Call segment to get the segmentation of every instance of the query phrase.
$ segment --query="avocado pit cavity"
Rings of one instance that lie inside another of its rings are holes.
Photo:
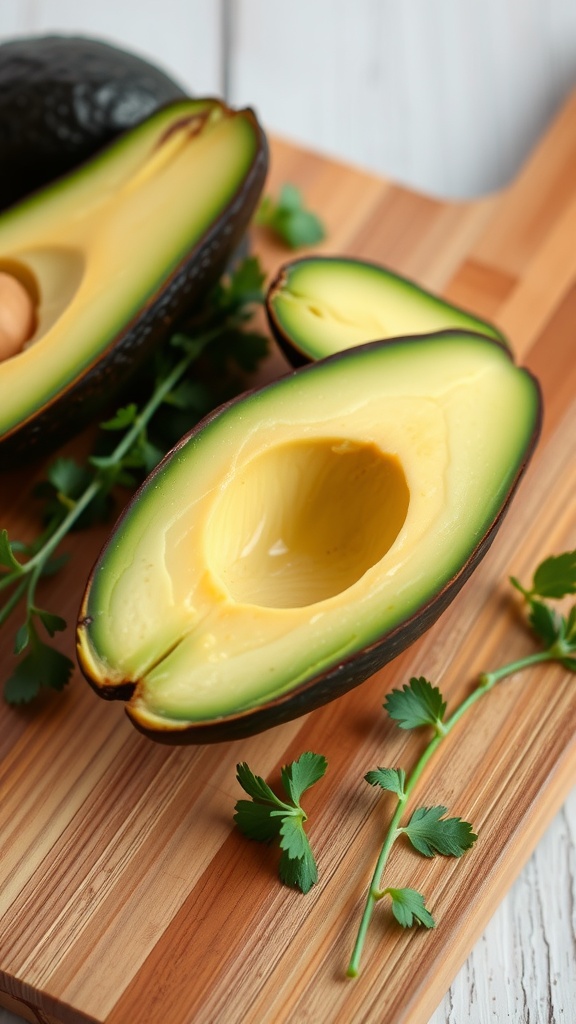
[[[299,608],[332,598],[356,582],[389,551],[405,520],[409,503],[409,491],[400,461],[374,445],[343,439],[328,438],[279,445],[253,459],[232,477],[211,515],[207,539],[207,560],[234,601],[272,608]]]

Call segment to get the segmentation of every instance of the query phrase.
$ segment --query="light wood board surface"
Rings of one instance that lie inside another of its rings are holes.
[[[533,650],[505,583],[509,572],[526,579],[542,556],[576,544],[574,513],[576,410],[575,313],[576,309],[576,97],[569,102],[514,185],[504,193],[461,206],[438,202],[278,142],[274,146],[270,189],[287,180],[300,185],[329,228],[325,248],[380,260],[496,322],[508,335],[515,352],[541,379],[547,407],[542,440],[514,505],[485,561],[440,621],[421,641],[358,690],[309,716],[248,740],[199,749],[158,747],[132,731],[119,706],[102,703],[76,675],[66,695],[47,697],[40,709],[0,709],[0,1001],[33,1021],[124,1024],[359,1022],[424,1024],[568,792],[574,776],[576,707],[574,679],[555,665],[502,684],[454,733],[421,784],[419,802],[442,804],[473,822],[481,838],[462,861],[424,860],[396,847],[388,876],[423,890],[439,922],[434,932],[400,932],[384,909],[375,916],[359,980],[345,980],[344,973],[389,804],[361,781],[367,769],[383,763],[410,766],[422,745],[420,737],[399,733],[379,709],[385,693],[422,673],[440,684],[452,705],[466,693],[475,674]],[[275,851],[244,840],[230,825],[234,802],[241,795],[234,778],[239,759],[273,780],[280,766],[308,748],[323,752],[331,765],[326,779],[307,795],[311,837],[320,864],[321,881],[306,898],[277,885]],[[87,572],[106,531],[96,530],[70,539],[71,567],[46,585],[46,602],[73,620]],[[36,527],[29,495],[32,474],[21,471],[3,480],[2,520],[12,534],[30,535]],[[254,236],[255,248],[272,271],[287,255],[262,233]],[[71,631],[62,638],[63,649],[72,650]],[[279,356],[268,370],[281,369]]]

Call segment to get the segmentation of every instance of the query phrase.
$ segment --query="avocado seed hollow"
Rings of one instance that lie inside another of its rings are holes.
[[[276,445],[235,472],[213,508],[206,536],[206,553],[211,568],[234,601],[272,608],[299,608],[333,598],[354,584],[388,552],[405,522],[411,495],[399,460],[373,444],[342,438],[323,438]]]

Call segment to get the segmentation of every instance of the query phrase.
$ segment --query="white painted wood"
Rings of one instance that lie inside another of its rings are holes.
[[[438,1009],[429,1024],[570,1024],[576,1020],[576,792],[574,792],[545,835],[514,886],[494,916]]]
[[[473,195],[500,187],[514,174],[571,85],[576,84],[576,3],[563,0],[393,0],[292,0],[288,6],[280,0],[241,0],[233,6],[234,18],[230,96],[234,102],[256,104],[270,130],[381,172],[425,191],[452,196]]]
[[[160,3],[143,0],[100,0],[96,3],[73,0],[0,0],[0,41],[18,34],[81,34],[94,36],[131,50],[152,61],[172,75],[187,89],[197,94],[221,94],[224,76],[221,58],[222,21],[220,0],[164,0]]]

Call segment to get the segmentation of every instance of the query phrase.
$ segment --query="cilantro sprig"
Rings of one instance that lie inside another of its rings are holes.
[[[283,184],[277,200],[268,195],[263,199],[255,217],[255,223],[270,230],[291,249],[314,245],[325,238],[325,229],[318,216],[306,208],[300,190],[292,184]]]
[[[0,592],[5,595],[0,608],[0,629],[18,609],[22,615],[15,634],[14,652],[20,659],[5,685],[4,696],[9,703],[20,704],[33,700],[42,688],[62,690],[70,678],[74,663],[44,639],[66,628],[66,620],[39,605],[36,597],[39,580],[60,570],[67,556],[55,553],[70,531],[107,519],[121,487],[133,489],[154,467],[168,449],[207,412],[241,388],[244,374],[252,370],[268,349],[265,337],[245,329],[255,303],[261,302],[264,275],[257,259],[250,257],[239,264],[229,276],[221,280],[207,300],[200,314],[152,359],[147,387],[149,397],[140,405],[130,401],[102,424],[96,450],[83,465],[70,458],[58,457],[47,467],[45,479],[36,487],[36,497],[42,502],[43,531],[30,544],[10,539],[6,530],[0,530]]]
[[[327,767],[326,759],[321,755],[311,752],[305,752],[295,761],[281,769],[282,785],[287,799],[279,798],[261,776],[254,775],[246,763],[237,764],[237,780],[251,799],[237,801],[235,808],[234,820],[241,832],[250,839],[267,843],[278,840],[282,852],[279,864],[279,876],[283,883],[307,893],[318,880],[317,865],[304,826],[307,816],[300,802],[303,794],[325,775]]]
[[[385,697],[384,709],[400,728],[408,730],[425,728],[433,730],[432,737],[409,774],[397,767],[379,767],[368,772],[364,778],[369,784],[396,795],[397,801],[375,867],[347,973],[350,978],[358,976],[364,943],[373,911],[379,901],[389,897],[394,918],[404,927],[420,926],[435,928],[435,920],[427,906],[424,895],[411,888],[382,887],[382,879],[393,844],[403,836],[420,855],[429,858],[438,855],[460,857],[473,846],[478,838],[471,824],[458,817],[447,817],[448,809],[442,805],[416,808],[405,825],[401,824],[409,801],[424,771],[437,749],[468,710],[500,681],[543,662],[558,662],[571,672],[576,672],[576,605],[561,615],[549,602],[576,593],[576,550],[544,559],[534,574],[531,587],[527,588],[512,576],[511,583],[523,595],[529,624],[541,649],[498,669],[480,675],[475,688],[446,719],[446,703],[439,689],[423,677],[413,678],[400,689],[395,689]]]

